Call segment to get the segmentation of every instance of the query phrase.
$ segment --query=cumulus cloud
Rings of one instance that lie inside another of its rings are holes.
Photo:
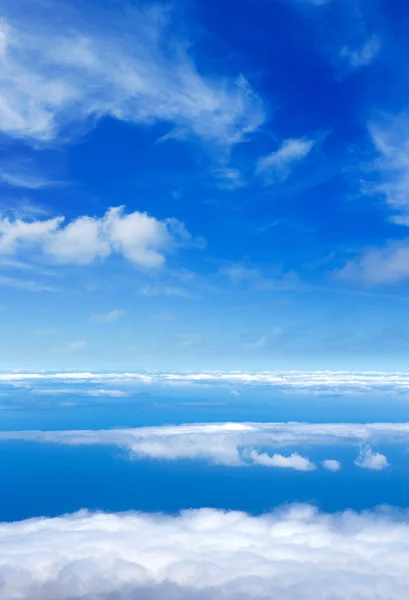
[[[82,512],[57,518],[44,518],[0,524],[0,585],[2,600],[118,600],[170,598],[177,600],[207,600],[218,598],[243,600],[273,598],[277,600],[335,600],[378,599],[406,600],[409,583],[409,527],[407,513],[394,511],[358,513],[322,514],[309,505],[293,505],[256,518],[240,512],[225,512],[209,509],[185,511],[176,516],[137,513],[107,514]]]
[[[276,453],[271,456],[266,453],[259,453],[253,449],[250,454],[253,464],[269,467],[286,468],[303,471],[308,471],[313,470],[317,467],[311,461],[295,452],[289,456],[285,456]]]
[[[300,470],[313,470],[315,465],[306,458],[294,451],[294,448],[318,447],[322,453],[336,446],[358,446],[381,443],[407,444],[409,440],[409,423],[336,424],[330,423],[247,423],[215,423],[102,430],[30,431],[0,432],[0,440],[24,440],[33,442],[75,445],[113,445],[124,449],[130,457],[139,459],[178,460],[184,459],[201,460],[214,464],[236,467],[246,467],[254,465],[289,468]],[[360,466],[380,464],[385,457],[365,450],[357,460]],[[324,467],[334,466],[334,461],[324,463]],[[285,455],[282,449],[287,449]]]
[[[103,217],[81,216],[66,224],[64,217],[31,220],[0,218],[0,254],[15,254],[23,250],[36,251],[56,262],[67,264],[87,264],[107,258],[111,254],[120,254],[139,267],[148,268],[157,268],[165,263],[165,255],[178,245],[195,244],[182,223],[172,218],[161,221],[144,213],[136,211],[126,215],[123,207],[114,207],[107,210]]]
[[[356,466],[366,469],[375,470],[379,471],[384,469],[389,466],[386,456],[377,452],[373,452],[372,448],[368,444],[361,449],[361,450],[359,455],[355,461]]]
[[[324,468],[330,471],[335,472],[339,471],[341,468],[341,464],[339,461],[332,459],[329,459],[322,461],[322,466],[323,464]]]
[[[315,140],[301,139],[285,139],[279,149],[266,156],[260,157],[257,162],[256,173],[265,178],[266,183],[273,183],[279,181],[283,181],[288,178],[293,168],[303,159],[309,154],[313,147]]]
[[[264,108],[243,76],[223,78],[202,73],[194,62],[189,41],[178,36],[172,19],[174,11],[160,4],[137,8],[116,9],[113,4],[95,12],[90,4],[78,13],[73,3],[42,3],[34,12],[30,3],[20,1],[6,5],[7,21],[1,22],[0,130],[4,133],[39,143],[66,138],[68,127],[80,123],[82,127],[96,119],[105,116],[137,124],[168,123],[172,131],[179,131],[178,140],[191,134],[224,146],[234,144],[259,127],[264,120]]]

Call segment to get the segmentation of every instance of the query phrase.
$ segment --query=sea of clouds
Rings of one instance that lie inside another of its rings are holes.
[[[349,511],[339,514],[322,514],[309,505],[293,505],[256,518],[243,513],[204,509],[185,511],[175,516],[137,513],[110,514],[81,512],[56,518],[39,518],[0,525],[0,595],[3,600],[168,600],[361,600],[407,600],[409,585],[409,513],[386,509],[358,514]]]

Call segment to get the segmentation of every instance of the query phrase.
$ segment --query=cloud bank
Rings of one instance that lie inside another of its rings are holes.
[[[243,513],[203,509],[183,512],[176,516],[131,513],[117,514],[90,514],[85,511],[57,518],[44,518],[0,524],[0,589],[2,600],[155,600],[162,598],[177,600],[212,600],[216,598],[244,600],[273,598],[277,600],[356,600],[361,597],[367,600],[406,600],[409,586],[409,525],[407,512],[382,511],[357,514],[349,511],[335,515],[322,514],[309,505],[295,505],[256,518]]]
[[[91,383],[136,384],[163,384],[167,385],[208,384],[256,386],[269,386],[278,388],[335,394],[364,392],[368,393],[377,390],[407,394],[409,390],[409,372],[347,371],[265,371],[255,372],[233,371],[181,372],[165,372],[147,373],[125,372],[118,373],[108,372],[57,372],[37,371],[27,372],[15,370],[0,372],[0,385],[43,382],[67,382],[79,384]]]
[[[338,446],[356,446],[359,455],[355,464],[360,467],[380,470],[388,464],[385,456],[372,451],[370,444],[407,444],[409,440],[409,423],[336,424],[332,423],[213,423],[103,430],[29,431],[0,432],[0,440],[22,440],[36,442],[75,445],[113,445],[124,449],[132,459],[180,460],[184,459],[203,460],[213,464],[237,467],[259,466],[282,468],[290,468],[301,471],[313,471],[317,466],[306,457],[295,452],[294,448],[318,447],[323,448]],[[335,471],[341,466],[338,462],[325,457],[324,468]]]

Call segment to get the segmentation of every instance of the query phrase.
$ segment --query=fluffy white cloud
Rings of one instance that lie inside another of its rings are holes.
[[[114,253],[121,254],[136,265],[146,268],[160,267],[165,262],[165,254],[178,245],[186,245],[194,242],[182,223],[172,218],[160,221],[146,214],[137,211],[127,214],[122,207],[114,207],[109,209],[103,217],[80,216],[64,226],[64,217],[26,221],[20,218],[12,220],[7,217],[0,219],[0,253],[11,255],[25,249],[36,250],[56,262],[68,264],[87,264],[99,259],[103,259]]]
[[[28,431],[0,432],[0,440],[20,440],[73,445],[114,445],[124,449],[133,457],[142,459],[175,460],[187,459],[202,460],[215,464],[237,467],[247,467],[253,465],[293,468],[299,470],[312,470],[316,466],[306,458],[295,452],[293,448],[320,447],[322,452],[327,452],[329,447],[348,445],[359,446],[370,443],[407,444],[409,440],[409,423],[338,424],[328,423],[216,423],[101,430],[53,431]],[[385,457],[365,450],[357,460],[360,466],[381,464]],[[283,449],[291,449],[291,454],[283,453]],[[334,465],[332,461],[323,465],[328,469],[328,464]]]
[[[9,1],[6,7],[7,22],[2,21],[0,32],[1,51],[0,90],[0,129],[3,133],[39,142],[65,138],[68,125],[90,123],[97,118],[106,116],[133,123],[149,124],[168,121],[173,130],[180,132],[176,137],[180,139],[190,134],[224,145],[234,144],[257,128],[265,119],[262,104],[243,77],[225,78],[202,74],[194,62],[188,41],[173,34],[172,9],[158,4],[147,7],[120,9],[112,4],[94,12],[90,3],[80,12],[76,11],[73,3],[43,3],[34,10],[29,2],[19,2],[17,7]]]
[[[290,174],[293,167],[309,154],[312,149],[314,144],[314,140],[302,139],[288,139],[283,141],[279,149],[266,156],[260,157],[257,162],[256,173],[264,177],[267,183],[273,183],[277,181],[284,181]]]
[[[371,447],[368,445],[362,448],[359,455],[355,461],[356,465],[361,468],[373,470],[383,470],[389,466],[386,456],[377,452],[373,452]]]
[[[271,456],[266,453],[259,453],[255,450],[251,450],[250,455],[253,464],[269,467],[282,468],[288,468],[296,470],[305,471],[313,470],[317,467],[308,459],[295,452],[289,456],[285,456],[276,453]]]
[[[339,461],[332,459],[329,459],[322,461],[322,466],[323,464],[324,468],[330,471],[335,472],[339,471],[341,468],[341,464]]]
[[[409,527],[407,514],[398,512],[322,514],[309,505],[294,505],[256,518],[239,512],[225,512],[209,509],[186,511],[176,516],[134,513],[114,514],[90,514],[85,511],[53,519],[45,518],[0,524],[0,586],[2,600],[117,600],[172,598],[176,600],[210,600],[216,598],[244,600],[272,598],[276,600],[355,600],[360,597],[369,600],[406,600],[409,586]]]

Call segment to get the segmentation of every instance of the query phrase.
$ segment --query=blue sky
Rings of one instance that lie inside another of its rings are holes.
[[[406,29],[409,5],[399,0],[239,0],[160,3],[147,2],[29,2],[18,0],[4,3],[0,34],[2,99],[0,105],[0,355],[3,368],[182,369],[285,369],[290,368],[405,369],[409,337],[406,314],[409,271],[408,207],[409,147],[407,97],[409,83],[405,61],[409,45]]]

